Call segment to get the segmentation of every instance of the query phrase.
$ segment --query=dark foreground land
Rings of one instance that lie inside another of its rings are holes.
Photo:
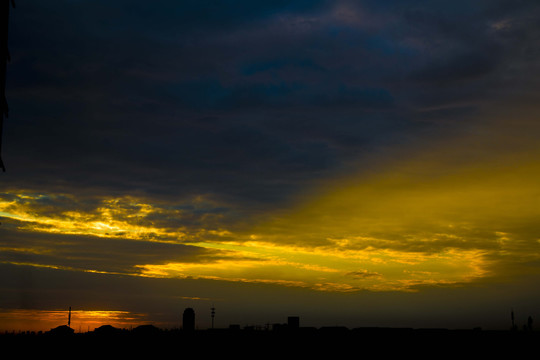
[[[139,331],[113,330],[100,332],[51,334],[13,333],[0,334],[0,344],[3,354],[12,354],[17,357],[27,358],[55,356],[62,358],[141,358],[146,357],[155,358],[166,357],[183,358],[195,356],[206,358],[228,355],[238,358],[298,357],[365,358],[411,355],[435,358],[463,357],[470,358],[475,357],[483,359],[494,356],[539,358],[540,352],[540,332],[532,331],[493,331],[471,330],[414,329],[362,328],[349,330],[345,328],[323,328],[319,329],[303,328],[285,331],[208,330],[187,332],[179,330],[162,331],[154,327]]]

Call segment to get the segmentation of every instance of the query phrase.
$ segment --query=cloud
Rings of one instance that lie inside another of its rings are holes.
[[[346,275],[361,279],[365,278],[374,277],[381,277],[382,275],[376,272],[371,272],[367,270],[361,270],[357,271],[354,271],[346,274]]]
[[[34,174],[39,172],[48,186],[73,187],[73,191],[95,187],[102,191],[167,193],[211,193],[255,201],[282,200],[317,176],[330,176],[369,151],[430,131],[447,131],[429,124],[438,123],[441,113],[418,114],[419,108],[448,109],[443,119],[454,124],[476,110],[502,67],[522,56],[510,50],[509,35],[529,29],[530,23],[514,24],[510,33],[493,32],[491,24],[502,16],[485,5],[467,5],[460,17],[452,17],[457,6],[431,5],[416,1],[408,10],[393,2],[384,6],[366,1],[362,6],[351,2],[323,3],[261,3],[238,6],[164,2],[161,7],[138,2],[109,4],[80,2],[51,8],[32,3],[16,15],[11,43],[13,56],[8,93],[15,118],[10,124],[5,153],[16,177],[9,184],[25,184],[27,188],[37,186]],[[239,174],[240,170],[255,167],[258,171]],[[43,22],[49,31],[36,32]],[[519,9],[514,9],[512,17],[522,16]],[[270,191],[268,183],[281,185]],[[36,27],[20,26],[31,21]],[[215,119],[203,125],[201,119]]]
[[[537,274],[538,216],[536,208],[538,84],[538,6],[534,1],[444,2],[361,1],[265,1],[253,2],[163,1],[158,4],[140,1],[25,2],[11,13],[7,97],[12,111],[5,125],[3,155],[7,168],[0,197],[2,267],[29,270],[54,285],[85,278],[84,292],[95,290],[108,273],[105,291],[129,288],[139,307],[146,299],[138,285],[159,283],[169,305],[181,298],[213,298],[199,283],[227,287],[329,292],[423,292],[433,288],[482,285]],[[34,290],[10,295],[10,304],[40,302]],[[191,291],[169,290],[172,283],[187,286]],[[125,300],[119,291],[114,291],[115,300]],[[101,293],[100,304],[108,304],[107,296]],[[226,289],[211,295],[228,297]],[[118,274],[130,279],[123,286]],[[65,288],[53,290],[66,296]]]
[[[40,232],[35,230],[18,231],[2,230],[3,235],[0,246],[2,250],[1,263],[15,264],[73,271],[93,272],[126,275],[139,275],[134,266],[146,262],[161,263],[174,260],[192,261],[197,262],[208,256],[212,258],[215,256],[219,257],[219,251],[212,251],[188,245],[142,241],[137,241],[121,238],[112,239],[107,237],[98,237],[86,235],[73,235],[57,233],[53,229],[44,229]],[[3,220],[3,227],[7,221]],[[46,230],[53,230],[52,234]]]

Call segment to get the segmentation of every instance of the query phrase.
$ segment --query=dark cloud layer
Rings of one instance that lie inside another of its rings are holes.
[[[174,261],[185,262],[203,262],[210,258],[215,260],[220,257],[219,251],[213,251],[186,245],[127,240],[122,238],[116,239],[77,235],[39,234],[22,231],[11,231],[3,229],[0,244],[2,251],[0,262],[27,265],[33,265],[75,271],[91,271],[124,275],[138,275],[137,265],[152,263],[160,264]]]
[[[451,2],[325,2],[251,2],[229,4],[222,2],[84,2],[24,3],[12,13],[10,46],[13,60],[9,66],[8,93],[13,115],[6,127],[5,157],[10,170],[3,181],[7,186],[37,189],[45,187],[59,190],[159,194],[166,196],[199,193],[248,204],[281,202],[315,179],[361,163],[370,151],[433,136],[463,124],[462,120],[482,106],[492,87],[523,80],[524,76],[511,68],[512,64],[530,67],[536,55],[530,45],[539,33],[532,16],[539,10],[532,2]]]

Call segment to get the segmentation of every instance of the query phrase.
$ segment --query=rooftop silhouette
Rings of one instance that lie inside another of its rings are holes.
[[[77,351],[84,348],[94,352],[94,356],[102,356],[104,352],[112,356],[139,356],[143,353],[154,356],[161,351],[164,356],[169,352],[182,349],[182,353],[197,355],[204,354],[217,356],[227,354],[255,354],[261,351],[268,355],[281,356],[285,354],[297,356],[320,355],[321,351],[329,354],[337,351],[349,356],[350,352],[369,349],[402,355],[404,352],[427,353],[437,348],[456,355],[466,352],[475,352],[479,355],[508,351],[516,355],[523,351],[533,351],[540,343],[540,332],[533,329],[533,319],[529,316],[522,329],[518,329],[512,312],[508,330],[483,330],[479,328],[453,330],[444,328],[415,328],[367,327],[323,326],[318,328],[301,326],[300,316],[287,316],[287,322],[263,326],[242,326],[234,324],[226,328],[211,328],[198,330],[195,325],[195,312],[193,308],[186,308],[182,315],[182,328],[163,329],[151,324],[143,324],[130,329],[120,328],[110,325],[101,325],[92,331],[76,332],[68,325],[61,325],[43,333],[25,332],[0,334],[0,345],[5,349],[40,349],[54,353],[60,349],[68,351]],[[69,312],[67,324],[71,324],[71,312]]]
[[[105,354],[113,356],[166,355],[171,352],[180,351],[184,354],[221,356],[228,354],[242,356],[261,354],[276,356],[292,355],[297,356],[312,356],[322,354],[346,355],[351,352],[377,351],[388,355],[419,354],[430,354],[437,349],[456,356],[465,352],[485,355],[502,351],[509,351],[516,355],[521,352],[535,350],[540,342],[540,332],[532,331],[489,331],[477,329],[459,330],[367,327],[350,329],[346,327],[338,326],[316,328],[312,327],[290,327],[286,326],[277,329],[252,327],[196,330],[186,332],[181,329],[160,329],[151,325],[142,325],[129,330],[104,325],[85,333],[76,333],[66,325],[62,325],[48,332],[40,334],[23,333],[19,334],[7,333],[0,335],[0,345],[5,351],[9,349],[41,349],[40,355],[45,353],[70,352],[75,353],[84,349],[85,355],[101,356]]]

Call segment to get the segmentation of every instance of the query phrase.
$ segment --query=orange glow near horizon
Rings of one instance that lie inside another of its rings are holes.
[[[0,309],[0,331],[4,332],[19,331],[40,331],[45,332],[61,325],[67,325],[68,321],[68,311],[64,310],[10,309]],[[129,328],[144,324],[146,315],[142,314],[136,314],[125,311],[89,310],[73,310],[71,313],[71,320],[70,327],[76,332],[85,332],[92,331],[103,325],[110,325],[119,328]]]

